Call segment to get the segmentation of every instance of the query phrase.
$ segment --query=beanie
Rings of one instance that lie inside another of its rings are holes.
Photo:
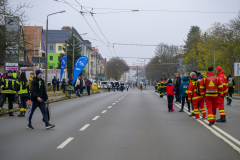
[[[191,72],[190,75],[190,77],[192,77],[196,76],[196,73],[195,72]]]
[[[172,82],[171,78],[168,82],[168,83],[172,83]]]
[[[213,70],[213,67],[209,67],[208,70],[210,72],[214,71]]]
[[[42,72],[41,70],[37,70],[36,72],[36,76],[38,76],[39,73],[43,73]]]

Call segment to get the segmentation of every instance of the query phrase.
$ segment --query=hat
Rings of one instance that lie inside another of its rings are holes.
[[[36,76],[38,76],[39,73],[43,73],[42,72],[41,70],[37,70],[36,72]]]
[[[8,73],[12,73],[11,69],[10,71],[9,69]]]
[[[172,82],[171,78],[168,82],[168,83],[172,83]]]
[[[196,73],[195,72],[191,72],[190,75],[190,77],[192,77],[196,76]]]
[[[222,69],[219,65],[216,69],[215,67],[215,70],[221,70]]]
[[[208,70],[210,72],[214,71],[213,70],[213,67],[209,67]]]

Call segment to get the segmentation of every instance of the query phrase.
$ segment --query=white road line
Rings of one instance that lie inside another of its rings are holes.
[[[111,104],[114,105],[115,105],[115,103]]]
[[[116,102],[118,102],[117,100]]]
[[[84,131],[88,126],[89,128],[90,124],[86,124],[86,125],[79,130],[80,131]]]
[[[96,116],[96,117],[91,120],[96,120],[101,116]]]
[[[106,113],[108,111],[106,110],[105,110],[101,113]]]
[[[113,107],[111,106],[108,107],[109,109]]]
[[[61,149],[65,147],[68,143],[74,139],[73,137],[70,137],[60,145],[56,148],[59,149]]]

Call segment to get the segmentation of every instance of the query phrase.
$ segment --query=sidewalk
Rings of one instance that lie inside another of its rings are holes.
[[[240,96],[232,96],[233,99],[237,99],[240,100]]]

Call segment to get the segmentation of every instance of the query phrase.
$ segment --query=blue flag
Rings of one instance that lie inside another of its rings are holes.
[[[88,62],[88,58],[86,56],[83,56],[79,57],[75,64],[74,69],[73,77],[72,84],[73,86],[74,84],[74,83],[80,74],[87,64]]]
[[[66,55],[63,55],[61,64],[61,68],[60,81],[61,83],[62,77],[64,70],[67,60],[67,59]]]

